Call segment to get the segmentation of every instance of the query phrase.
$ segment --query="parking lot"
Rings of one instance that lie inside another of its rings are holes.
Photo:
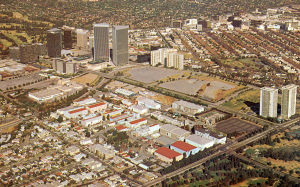
[[[235,132],[240,133],[246,132],[247,133],[253,132],[255,130],[259,129],[260,127],[253,124],[249,122],[236,118],[231,118],[220,122],[216,124],[216,128],[217,130],[222,132],[226,134],[230,134]]]

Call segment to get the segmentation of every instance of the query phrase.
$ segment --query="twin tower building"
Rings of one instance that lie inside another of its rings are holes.
[[[267,117],[271,117],[275,118],[277,117],[278,109],[278,89],[274,88],[267,87],[263,87],[260,91],[260,116]],[[289,119],[292,115],[296,114],[296,107],[297,91],[297,87],[299,86],[292,84],[284,86],[280,89],[282,90],[281,101],[281,117],[284,119]]]
[[[111,57],[114,64],[118,66],[120,65],[124,65],[128,63],[129,56],[128,41],[128,34],[129,26],[112,26],[112,55],[110,54],[109,39],[110,31],[109,33],[110,25],[106,23],[102,23],[93,25],[94,35],[94,40],[89,44],[92,44],[93,52],[93,57],[95,62],[109,62]],[[62,39],[61,30],[54,28],[55,29],[48,30],[47,37],[48,56],[51,57],[56,58],[61,56],[62,44]],[[87,44],[87,31],[79,30],[77,33],[77,46],[82,49],[86,48]],[[72,46],[72,39],[70,33],[70,39],[71,43],[69,47],[71,50]],[[64,45],[65,49],[68,43],[64,39]],[[67,38],[66,31],[63,38]]]
[[[106,23],[102,23],[98,24],[93,24],[94,32],[93,53],[94,61],[99,61],[108,62],[111,56],[114,64],[118,66],[127,64],[128,62],[129,55],[128,54],[128,31],[129,27],[127,26],[112,26],[112,46],[113,50],[112,55],[110,55],[109,40],[109,29],[110,25]]]

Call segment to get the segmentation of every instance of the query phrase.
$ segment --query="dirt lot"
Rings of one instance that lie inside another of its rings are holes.
[[[95,81],[97,80],[98,76],[98,75],[90,73],[84,75],[83,76],[77,77],[73,79],[71,79],[77,83],[82,84],[91,84]]]
[[[216,124],[216,128],[217,130],[222,132],[226,134],[228,134],[236,132],[244,132],[249,133],[255,130],[260,128],[260,127],[253,124],[249,122],[236,118],[231,118],[220,122]]]

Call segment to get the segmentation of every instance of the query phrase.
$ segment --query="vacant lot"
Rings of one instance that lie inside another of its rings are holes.
[[[229,95],[235,91],[242,88],[241,86],[238,86],[232,83],[227,82],[217,79],[209,77],[201,76],[193,76],[193,78],[191,79],[185,79],[177,80],[160,84],[160,87],[184,93],[190,95],[197,95],[205,99],[213,101],[217,101],[220,100]]]
[[[129,71],[127,72],[131,75],[130,76],[129,78],[134,80],[146,83],[151,83],[165,78],[176,74],[181,73],[181,71],[171,69],[155,67],[143,67],[141,68],[136,68],[132,69]]]
[[[98,75],[90,73],[84,75],[83,76],[77,77],[73,79],[71,79],[77,83],[82,84],[89,84],[89,85],[91,84],[98,79]]]
[[[240,133],[246,132],[247,133],[253,132],[255,130],[260,128],[260,127],[253,124],[249,122],[236,118],[231,118],[220,122],[216,124],[216,128],[217,130],[222,132],[226,134],[230,134],[235,132]]]

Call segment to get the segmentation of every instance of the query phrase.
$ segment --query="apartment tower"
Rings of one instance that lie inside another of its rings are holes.
[[[281,105],[281,115],[283,119],[288,119],[293,115],[296,113],[296,106],[297,88],[299,86],[292,84],[288,85],[287,85],[281,88],[282,92]]]
[[[109,24],[105,23],[101,23],[99,24],[95,24],[93,25],[94,29],[94,46],[93,44],[94,50],[94,61],[109,61]]]
[[[113,26],[112,29],[112,37],[113,55],[113,63],[117,66],[128,64],[128,57],[129,59],[128,50],[128,26]]]
[[[267,87],[263,87],[260,91],[260,116],[267,117],[277,117],[277,113],[278,97],[278,89]]]

